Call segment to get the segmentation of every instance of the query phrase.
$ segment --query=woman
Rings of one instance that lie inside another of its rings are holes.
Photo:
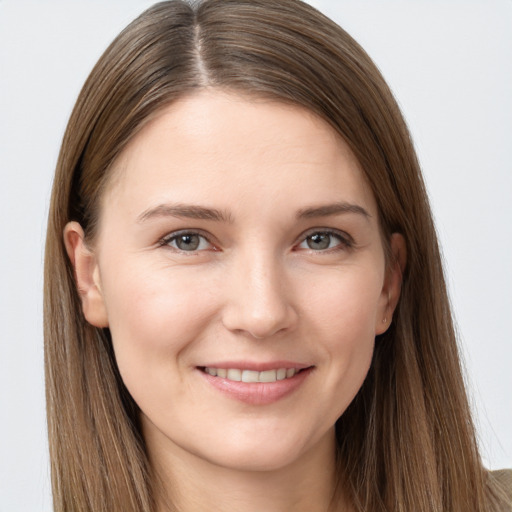
[[[503,475],[489,476],[481,466],[469,413],[435,234],[419,168],[402,116],[386,84],[363,50],[339,27],[307,5],[294,1],[226,1],[205,1],[193,7],[183,2],[164,2],[148,10],[123,31],[100,59],[80,94],[65,135],[55,177],[47,238],[45,316],[48,415],[55,510],[319,510],[451,510],[507,510]]]

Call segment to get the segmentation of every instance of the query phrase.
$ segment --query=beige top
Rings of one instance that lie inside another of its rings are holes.
[[[500,510],[500,512],[512,512],[512,469],[503,469],[501,470],[491,471],[489,474],[492,480],[493,480],[497,483],[505,498],[504,503],[505,504]]]

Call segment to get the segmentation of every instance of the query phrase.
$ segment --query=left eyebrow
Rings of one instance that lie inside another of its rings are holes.
[[[345,202],[339,202],[330,204],[310,207],[302,209],[297,212],[297,219],[308,219],[318,217],[324,217],[349,213],[353,213],[361,215],[367,219],[371,218],[371,215],[362,206]]]

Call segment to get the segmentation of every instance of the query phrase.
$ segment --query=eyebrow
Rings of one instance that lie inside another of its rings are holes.
[[[229,213],[217,209],[193,205],[179,204],[163,204],[147,209],[138,216],[137,221],[139,222],[143,222],[152,218],[163,217],[191,218],[192,219],[218,221],[232,223],[233,220]]]
[[[336,215],[348,213],[353,213],[361,215],[368,219],[372,217],[362,206],[345,202],[338,202],[331,204],[311,207],[299,210],[297,214],[297,218],[302,219],[306,219]]]
[[[164,217],[188,218],[200,220],[208,220],[222,222],[233,223],[233,219],[230,213],[218,209],[178,203],[179,204],[161,204],[150,208],[141,213],[136,220],[139,222],[143,222],[153,218]],[[338,202],[336,203],[305,208],[298,211],[296,217],[299,219],[306,219],[352,213],[361,215],[368,219],[372,216],[362,207],[358,205],[345,202]]]

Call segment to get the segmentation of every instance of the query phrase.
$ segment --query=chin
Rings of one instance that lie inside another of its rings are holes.
[[[301,454],[296,447],[282,447],[279,449],[275,449],[267,447],[248,447],[244,449],[238,446],[222,453],[215,453],[209,457],[205,457],[210,463],[224,468],[242,472],[271,472],[280,470],[291,465],[301,457]]]
[[[319,454],[325,449],[332,453],[335,442],[334,429],[331,435],[327,434],[319,440],[307,439],[302,439],[298,436],[280,434],[267,436],[256,439],[254,435],[249,439],[233,438],[230,443],[218,443],[213,451],[210,445],[205,451],[196,454],[214,465],[243,472],[273,472],[292,466],[296,463],[303,462]]]

